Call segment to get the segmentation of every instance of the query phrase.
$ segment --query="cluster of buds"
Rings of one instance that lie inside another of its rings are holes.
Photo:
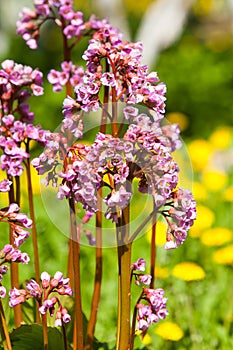
[[[17,22],[17,34],[21,35],[31,49],[36,49],[38,45],[39,34],[41,26],[48,20],[52,21],[61,28],[63,35],[68,39],[75,39],[81,35],[85,35],[85,33],[102,26],[107,22],[105,21],[99,21],[93,16],[86,22],[83,21],[83,13],[79,11],[74,11],[73,6],[73,0],[34,0],[34,9],[25,8],[21,11],[19,20]]]
[[[144,274],[145,269],[146,265],[146,261],[142,258],[139,258],[135,263],[131,264],[131,281],[134,276],[135,280],[135,284],[139,286],[139,285],[143,284],[146,285],[150,285],[152,277],[148,274]]]
[[[168,314],[166,307],[167,298],[164,298],[164,290],[160,288],[155,289],[143,287],[142,293],[138,299],[136,306],[137,312],[138,330],[145,331],[149,327],[151,323],[157,323],[160,319],[164,319]],[[151,276],[143,273],[145,270],[146,262],[143,258],[139,258],[136,262],[131,265],[131,281],[133,276],[135,277],[135,281],[136,285],[144,284],[145,285],[150,285],[151,281]]]
[[[11,113],[12,109],[12,101],[16,99],[18,103],[17,110],[21,117],[28,120],[33,120],[33,115],[28,110],[28,104],[25,103],[30,95],[32,94],[36,96],[39,96],[43,94],[42,81],[42,73],[38,69],[34,69],[31,67],[16,63],[12,60],[9,59],[2,62],[0,72],[0,83],[1,107],[3,114],[7,114]]]
[[[69,285],[69,278],[64,278],[61,272],[57,271],[52,278],[46,271],[41,274],[41,282],[39,285],[36,281],[32,279],[26,284],[26,289],[21,289],[13,288],[9,293],[10,298],[9,305],[12,307],[22,303],[31,298],[35,298],[39,304],[39,312],[44,316],[48,311],[51,317],[55,315],[55,326],[60,326],[64,323],[68,323],[71,319],[71,317],[68,312],[66,308],[60,303],[59,295],[65,295],[72,296],[72,289]]]
[[[168,314],[166,307],[167,298],[164,298],[164,290],[160,288],[156,289],[146,288],[144,288],[142,293],[141,296],[141,300],[145,302],[146,303],[138,302],[136,306],[136,307],[138,311],[138,317],[137,315],[138,325],[138,329],[144,331],[149,327],[151,323],[156,323],[161,319],[165,319]]]
[[[19,207],[16,203],[12,203],[8,207],[0,209],[0,222],[4,222],[9,224],[11,229],[11,235],[13,239],[13,245],[7,243],[0,251],[0,297],[4,298],[6,294],[6,289],[1,283],[3,276],[8,272],[8,267],[6,264],[13,262],[21,263],[27,265],[30,260],[28,254],[18,249],[19,246],[29,237],[30,233],[23,228],[29,229],[32,225],[32,220],[28,218],[26,214],[18,212],[21,211]],[[11,181],[7,180],[2,180],[0,184],[1,192],[6,192],[10,190]]]
[[[32,227],[32,219],[28,218],[26,214],[18,212],[20,211],[20,207],[15,203],[13,203],[8,207],[0,209],[0,222],[8,222],[11,228],[12,233],[14,238],[14,244],[17,248],[18,247],[25,241],[25,239],[29,237],[30,233],[26,230],[24,230],[24,228],[28,229]]]
[[[28,144],[29,140],[34,140],[41,144],[45,145],[49,132],[43,130],[38,126],[33,126],[34,115],[29,109],[28,99],[31,95],[38,96],[43,95],[42,80],[42,74],[38,69],[34,69],[31,67],[16,63],[12,60],[6,60],[1,64],[2,68],[0,71],[0,97],[1,101],[0,106],[0,115],[1,119],[0,132],[0,150],[2,154],[0,156],[0,166],[1,170],[6,171],[9,176],[20,176],[23,172],[23,163],[29,158],[29,154],[25,149],[25,144]],[[7,182],[0,184],[1,191],[8,188]]]

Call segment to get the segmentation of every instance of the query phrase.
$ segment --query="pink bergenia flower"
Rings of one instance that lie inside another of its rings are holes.
[[[58,271],[55,274],[52,278],[45,270],[41,275],[41,284],[37,283],[35,280],[31,279],[26,285],[26,289],[21,289],[19,290],[15,288],[9,292],[10,300],[9,305],[13,307],[18,304],[24,302],[30,298],[34,298],[38,301],[40,306],[38,311],[42,314],[46,314],[48,310],[51,317],[53,316],[56,311],[56,318],[55,325],[62,325],[62,322],[66,323],[70,321],[71,317],[66,309],[62,305],[59,299],[59,295],[65,295],[72,296],[72,289],[69,285],[69,278],[64,278],[62,272]],[[57,312],[55,307],[59,307],[58,308]]]

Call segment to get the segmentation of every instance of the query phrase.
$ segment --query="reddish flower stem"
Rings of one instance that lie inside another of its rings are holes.
[[[47,320],[47,316],[45,312],[45,314],[40,316],[42,316],[42,320],[43,336],[43,340],[44,350],[48,350],[48,333]]]
[[[27,159],[25,163],[26,165],[27,182],[28,190],[28,197],[29,207],[30,217],[32,221],[32,236],[33,250],[34,260],[35,278],[38,284],[40,280],[40,271],[39,258],[38,245],[37,234],[36,223],[34,206],[32,182],[31,171],[30,159]],[[36,310],[36,322],[40,324],[40,315],[38,310]],[[26,150],[30,155],[29,151],[29,139],[26,145]]]
[[[130,300],[131,296],[130,291],[130,280],[131,274],[130,270],[131,260],[131,248],[132,244],[129,241],[129,233],[130,211],[129,205],[122,210],[122,215],[119,219],[119,224],[117,224],[117,232],[118,266],[118,320],[117,331],[116,346],[116,350],[128,350],[130,346]]]
[[[151,244],[151,253],[150,270],[150,274],[152,278],[151,279],[150,288],[153,289],[154,289],[155,274],[156,256],[156,219],[156,213],[152,218],[152,227]]]
[[[70,223],[69,255],[68,256],[68,275],[71,280],[71,284],[73,285],[75,298],[74,319],[73,342],[73,350],[82,350],[84,346],[83,331],[82,313],[81,292],[80,264],[80,245],[79,238],[80,232],[76,232],[80,229],[78,228],[76,220],[76,212],[74,198],[70,198],[69,201]],[[61,18],[62,25],[61,30],[62,28],[63,43],[64,61],[71,62],[71,51],[72,47],[69,47],[67,37],[65,36],[63,31],[66,25],[65,21]],[[66,84],[66,96],[72,96],[72,87],[69,79]],[[69,133],[67,137],[68,141],[68,145],[72,145],[72,133]]]
[[[95,327],[97,320],[97,315],[100,298],[102,277],[102,267],[103,263],[102,254],[102,188],[98,192],[98,196],[97,203],[98,211],[96,214],[96,267],[95,274],[94,289],[92,299],[92,303],[90,316],[87,328],[87,332],[85,350],[91,350],[94,338]],[[107,112],[108,106],[109,87],[105,85],[104,94],[104,107],[101,118],[100,133],[106,133]],[[106,71],[109,71],[109,66],[106,60]]]
[[[10,272],[11,286],[12,288],[17,287],[15,288],[19,289],[19,280],[18,263],[14,262],[11,262],[10,267]],[[20,326],[22,322],[22,308],[21,304],[14,306],[14,322],[16,327],[20,327]],[[10,191],[8,192],[9,204],[11,204],[15,202],[14,188],[13,183],[13,179],[10,178],[11,181],[12,179],[12,184],[10,188]],[[9,232],[9,240],[11,245],[14,245],[13,229],[10,225]],[[8,175],[8,180],[9,178],[9,176]]]
[[[72,269],[73,271],[72,264],[73,260],[72,251],[72,241],[70,238],[69,241],[68,246],[69,244],[68,251],[68,255],[67,272],[67,276],[70,280],[71,285],[73,285],[73,276]]]
[[[117,113],[117,103],[116,94],[116,90],[113,86],[112,91],[112,134],[114,137],[118,137],[118,130]]]
[[[96,267],[95,274],[94,289],[92,299],[91,311],[88,324],[87,329],[86,341],[85,350],[91,350],[94,339],[94,335],[97,318],[98,309],[100,298],[101,287],[102,277],[102,212],[100,209],[96,214]],[[99,190],[98,205],[98,209],[100,204],[102,208],[101,190]]]
[[[72,251],[73,263],[73,280],[75,301],[75,318],[74,331],[73,338],[74,336],[73,343],[74,343],[73,348],[75,350],[83,350],[84,345],[83,338],[83,328],[82,315],[81,292],[81,288],[80,265],[80,237],[79,227],[77,226],[76,217],[75,203],[73,198],[69,198],[70,218],[70,227]]]

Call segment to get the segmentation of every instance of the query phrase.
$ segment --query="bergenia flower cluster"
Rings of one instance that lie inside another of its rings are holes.
[[[73,6],[73,0],[34,0],[34,10],[27,8],[25,8],[21,11],[19,20],[17,22],[17,34],[21,35],[31,49],[35,49],[38,47],[38,43],[40,28],[46,21],[51,20],[58,26],[61,27],[62,32],[66,37],[68,39],[72,39],[76,40],[79,36],[89,33],[92,29],[96,29],[102,26],[106,23],[106,20],[100,21],[93,16],[85,23],[83,19],[83,13],[79,11],[74,11]]]
[[[89,42],[89,45],[83,56],[86,61],[86,69],[82,77],[80,73],[75,88],[76,99],[70,98],[64,102],[64,112],[65,118],[71,110],[78,109],[82,110],[87,113],[91,111],[97,111],[100,107],[104,107],[99,94],[102,87],[112,88],[111,98],[113,102],[124,101],[129,104],[135,104],[142,103],[156,112],[156,117],[161,119],[165,109],[165,97],[166,87],[164,83],[159,83],[159,79],[157,73],[153,72],[149,74],[147,65],[141,65],[142,51],[142,43],[131,43],[122,41],[122,36],[118,29],[112,27],[107,24],[96,31]],[[50,72],[48,77],[55,90],[58,83],[56,72]],[[103,71],[107,61],[108,71]],[[55,75],[55,79],[51,78]],[[62,85],[60,81],[59,85]]]
[[[0,71],[0,93],[1,97],[0,110],[1,119],[0,132],[0,149],[2,150],[2,154],[0,157],[1,169],[11,176],[20,176],[23,171],[23,162],[30,157],[25,148],[25,144],[30,140],[34,140],[44,145],[50,132],[42,130],[40,126],[35,126],[32,124],[34,119],[34,114],[29,111],[29,106],[27,102],[28,98],[32,95],[39,96],[43,94],[42,81],[42,73],[37,69],[33,70],[30,66],[25,66],[16,63],[12,60],[5,60],[2,64],[2,68]]]
[[[87,69],[83,79],[83,83],[78,85],[75,89],[76,95],[76,100],[84,111],[96,110],[99,105],[98,94],[101,86],[108,86],[114,88],[114,95],[112,95],[113,102],[118,100],[125,101],[130,104],[144,103],[148,107],[156,111],[157,115],[161,117],[164,112],[165,104],[165,96],[166,88],[164,83],[159,83],[159,79],[157,73],[153,72],[149,74],[147,66],[140,63],[142,58],[143,48],[141,43],[137,43],[123,42],[121,38],[121,33],[116,29],[110,26],[106,26],[95,33],[90,41],[87,49],[84,53],[83,57],[86,61]],[[109,64],[109,72],[103,72],[103,59]]]
[[[155,289],[151,288],[143,287],[142,292],[136,304],[137,315],[138,327],[139,330],[143,331],[147,330],[151,323],[157,323],[160,319],[164,319],[168,314],[168,312],[166,308],[166,304],[168,299],[164,297],[164,290],[160,288]],[[150,285],[151,280],[151,276],[143,273],[145,270],[146,262],[143,258],[139,258],[136,262],[131,265],[131,281],[134,276],[136,285],[140,286],[142,284],[146,285]]]
[[[28,218],[26,214],[18,212],[20,211],[19,206],[15,203],[13,203],[8,207],[0,209],[0,222],[4,222],[10,225],[11,232],[11,236],[13,239],[13,244],[6,244],[0,251],[0,296],[1,298],[5,297],[6,293],[6,289],[1,283],[4,274],[6,274],[8,270],[8,266],[6,265],[12,262],[16,262],[24,264],[28,264],[30,260],[28,254],[18,249],[27,238],[29,237],[30,233],[23,228],[29,229],[32,225],[32,220]],[[10,186],[9,180],[3,180],[6,187]],[[4,190],[5,192],[6,188],[5,186]],[[6,189],[9,190],[9,188]]]
[[[177,191],[179,167],[172,157],[171,153],[182,146],[179,137],[179,129],[177,125],[169,125],[161,126],[159,121],[153,116],[140,113],[137,108],[128,106],[123,111],[130,123],[122,139],[106,134],[98,133],[94,142],[90,147],[78,142],[69,148],[65,155],[66,138],[60,134],[53,134],[44,152],[32,161],[39,174],[48,172],[47,183],[52,182],[55,186],[59,177],[62,181],[58,191],[58,199],[69,198],[73,197],[77,203],[82,203],[83,208],[88,211],[94,213],[98,210],[97,205],[97,192],[102,187],[106,187],[109,191],[108,195],[103,199],[106,205],[105,217],[116,223],[118,219],[116,207],[122,209],[128,205],[132,196],[132,183],[134,179],[138,179],[138,189],[141,193],[152,194],[156,208],[166,217],[168,225],[166,249],[170,249],[182,244],[186,237],[188,231],[196,216],[195,202],[189,192],[181,189]]]
[[[131,281],[134,276],[135,280],[135,284],[139,286],[142,284],[146,285],[150,285],[152,278],[152,276],[148,274],[144,274],[143,272],[145,271],[146,263],[146,262],[143,258],[139,258],[135,263],[131,264]]]
[[[136,306],[138,311],[138,317],[137,315],[138,325],[138,329],[144,331],[149,327],[151,323],[156,323],[161,319],[165,319],[168,314],[168,312],[166,308],[167,298],[164,298],[164,290],[160,288],[154,289],[148,288],[144,288],[144,289],[140,299],[144,301],[144,303],[140,302],[138,302]]]
[[[1,63],[2,68],[0,71],[0,84],[1,102],[0,109],[2,112],[2,114],[11,114],[13,110],[16,111],[20,115],[20,119],[27,121],[33,121],[33,113],[28,110],[29,106],[25,103],[32,92],[32,95],[39,96],[43,94],[42,79],[42,73],[38,69],[34,69],[31,67],[16,63],[12,60],[6,60]],[[17,106],[13,109],[13,108],[17,102]]]
[[[196,204],[190,191],[182,189],[179,189],[174,191],[172,195],[173,199],[173,203],[168,205],[168,207],[164,209],[162,213],[166,220],[168,224],[167,234],[166,239],[167,241],[165,247],[167,249],[177,248],[176,247],[184,242],[187,236],[187,232],[193,224],[196,217]]]
[[[13,234],[14,240],[14,246],[19,247],[25,240],[30,235],[28,231],[24,230],[24,228],[28,229],[32,227],[32,220],[28,218],[26,214],[22,213],[19,212],[21,208],[15,203],[13,203],[8,207],[0,209],[0,222],[8,222],[11,228]]]
[[[48,80],[53,87],[53,92],[61,92],[63,87],[69,80],[71,84],[74,87],[82,82],[84,73],[84,71],[83,67],[74,65],[71,61],[69,62],[65,61],[61,63],[62,72],[61,70],[61,72],[54,69],[51,69],[49,74],[48,75]]]
[[[69,278],[64,278],[62,273],[59,271],[57,271],[52,278],[46,271],[41,274],[41,284],[32,279],[26,284],[26,289],[21,289],[13,288],[9,293],[10,298],[9,305],[12,307],[22,303],[31,298],[35,298],[39,304],[39,311],[43,316],[48,311],[51,317],[55,315],[55,326],[60,326],[64,323],[68,323],[71,319],[71,317],[66,308],[62,304],[59,298],[59,296],[63,295],[72,296],[72,289],[69,285]]]

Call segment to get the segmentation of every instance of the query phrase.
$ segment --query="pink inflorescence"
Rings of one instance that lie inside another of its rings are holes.
[[[167,298],[164,298],[164,290],[160,288],[156,289],[144,288],[141,298],[141,300],[144,300],[144,303],[139,302],[136,306],[138,311],[137,321],[138,319],[138,329],[144,331],[153,323],[157,323],[160,319],[164,319],[168,314],[168,312],[166,308]]]
[[[25,108],[24,103],[31,93],[36,96],[39,96],[43,94],[42,81],[42,73],[38,69],[34,69],[31,67],[16,63],[12,60],[9,59],[2,62],[2,69],[0,69],[0,91],[2,100],[6,103],[3,104],[3,109],[5,113],[10,112],[6,110],[7,106],[7,102],[14,96],[14,99],[18,99],[22,114],[26,112]]]
[[[30,234],[27,230],[32,227],[32,220],[28,218],[26,214],[20,212],[20,208],[16,203],[12,203],[8,207],[0,209],[0,222],[4,222],[9,224],[11,228],[11,232],[13,240],[13,244],[6,244],[0,251],[0,296],[1,298],[5,297],[6,293],[5,287],[1,284],[3,277],[7,272],[8,268],[7,264],[14,262],[26,264],[30,261],[28,254],[21,251],[17,248],[28,238]],[[11,185],[11,181],[3,180],[4,184],[4,187],[8,187]],[[7,189],[5,188],[0,192],[3,192]]]
[[[64,103],[64,116],[72,108],[79,109],[87,113],[97,110],[104,107],[100,101],[99,94],[102,87],[108,87],[114,89],[114,96],[112,91],[111,96],[113,103],[119,100],[124,101],[129,104],[136,104],[141,103],[155,111],[157,119],[161,119],[165,110],[165,99],[166,87],[164,83],[160,82],[156,72],[149,73],[147,65],[141,65],[142,51],[142,44],[122,41],[122,35],[118,29],[111,27],[108,23],[104,23],[92,36],[87,49],[83,54],[83,58],[86,62],[86,70],[75,68],[80,74],[73,74],[76,78],[70,82],[75,88],[75,97],[72,104],[71,97],[68,105]],[[72,69],[67,67],[69,66],[67,62],[63,62],[65,69],[60,73],[56,71],[51,71],[48,77],[53,86],[54,90],[60,90],[67,78],[69,73],[73,79]],[[108,65],[108,71],[104,72],[105,61]]]
[[[72,62],[68,62],[64,61],[61,65],[62,71],[58,71],[53,69],[49,72],[48,76],[48,80],[53,86],[53,91],[56,92],[62,91],[62,88],[69,80],[71,84],[74,87],[79,84],[82,80],[84,74],[84,70],[82,67],[74,65]]]
[[[153,196],[156,209],[166,218],[168,225],[166,249],[170,249],[182,244],[186,237],[188,230],[193,223],[196,214],[195,203],[190,192],[181,189],[177,190],[179,168],[173,159],[171,153],[182,146],[179,136],[179,129],[177,125],[169,125],[161,126],[160,119],[150,115],[139,113],[138,109],[132,106],[127,106],[124,110],[125,117],[130,123],[122,139],[106,134],[98,133],[94,142],[90,147],[77,142],[71,147],[67,147],[67,141],[62,134],[52,134],[44,152],[32,162],[40,174],[48,172],[46,183],[52,182],[55,186],[59,178],[63,180],[59,186],[58,199],[74,197],[75,201],[81,203],[84,209],[93,213],[97,211],[97,200],[98,190],[102,187],[107,187],[108,193],[104,199],[106,206],[105,217],[117,223],[117,208],[121,210],[128,205],[132,196],[132,183],[134,179],[138,179],[138,190],[142,193],[149,194]],[[60,165],[64,168],[59,171],[59,161]],[[66,144],[68,151],[64,150]]]
[[[25,66],[16,63],[12,60],[5,60],[2,64],[2,69],[0,69],[0,94],[1,98],[0,111],[1,115],[0,138],[0,147],[2,154],[0,157],[1,169],[7,172],[7,174],[14,177],[22,175],[23,169],[23,162],[29,158],[29,154],[22,145],[30,140],[34,140],[44,145],[50,132],[42,130],[40,126],[34,126],[32,123],[35,115],[29,111],[29,106],[27,103],[27,99],[32,95],[38,96],[43,94],[42,81],[42,73],[37,69],[33,69],[29,66]],[[0,182],[0,187],[1,191],[9,191],[9,182]]]
[[[60,27],[64,35],[69,39],[76,38],[86,32],[88,32],[92,29],[101,26],[102,22],[97,20],[92,16],[89,21],[85,22],[83,20],[83,13],[79,11],[74,11],[73,6],[73,0],[34,0],[34,9],[26,8],[23,9],[20,14],[19,19],[17,22],[17,34],[21,35],[31,49],[35,49],[38,47],[38,43],[40,28],[46,21],[51,20],[58,26]]]
[[[28,218],[26,214],[22,213],[19,212],[21,208],[15,203],[13,203],[8,207],[0,209],[0,222],[7,222],[9,223],[12,230],[13,235],[14,239],[14,244],[17,248],[18,247],[24,242],[26,238],[28,238],[30,234],[27,230],[24,230],[24,228],[28,229],[32,227],[32,220]]]
[[[31,298],[35,298],[40,304],[39,311],[42,315],[47,313],[47,310],[51,317],[55,314],[56,319],[55,322],[55,326],[59,326],[70,321],[71,317],[68,313],[67,309],[63,307],[59,299],[59,295],[65,295],[72,296],[72,289],[69,285],[69,278],[64,278],[62,273],[58,270],[52,278],[46,271],[41,274],[41,284],[37,283],[35,280],[31,279],[26,285],[26,289],[21,289],[13,288],[9,293],[10,298],[9,305],[13,307]],[[57,311],[54,309],[57,305]]]
[[[113,102],[120,100],[124,100],[129,104],[135,104],[142,103],[156,112],[158,117],[162,118],[165,108],[165,99],[166,88],[164,83],[159,83],[159,79],[156,72],[149,73],[147,66],[141,64],[142,53],[143,49],[142,44],[138,42],[134,43],[122,41],[122,36],[118,29],[113,28],[109,25],[105,25],[105,27],[100,29],[95,33],[90,41],[87,49],[84,53],[83,57],[86,61],[87,69],[84,76],[82,84],[77,85],[75,89],[76,93],[76,99],[80,104],[82,109],[86,112],[97,109],[99,105],[98,96],[99,90],[101,86],[109,86],[115,88],[115,96],[112,96]],[[109,67],[109,72],[103,72],[102,59],[107,60]]]
[[[160,319],[164,319],[169,314],[166,308],[167,298],[164,298],[164,290],[160,288],[154,289],[143,286],[141,294],[136,304],[135,310],[137,311],[138,330],[145,331],[153,323],[157,323]],[[144,273],[146,264],[146,262],[143,258],[139,258],[136,262],[132,263],[131,268],[131,282],[133,277],[135,278],[135,284],[139,286],[141,285],[145,285],[149,286],[151,284],[152,276]]]
[[[142,284],[145,285],[150,285],[152,278],[152,276],[144,273],[146,264],[146,262],[143,258],[139,258],[135,263],[131,264],[131,281],[134,276],[135,280],[135,284],[139,286]]]

